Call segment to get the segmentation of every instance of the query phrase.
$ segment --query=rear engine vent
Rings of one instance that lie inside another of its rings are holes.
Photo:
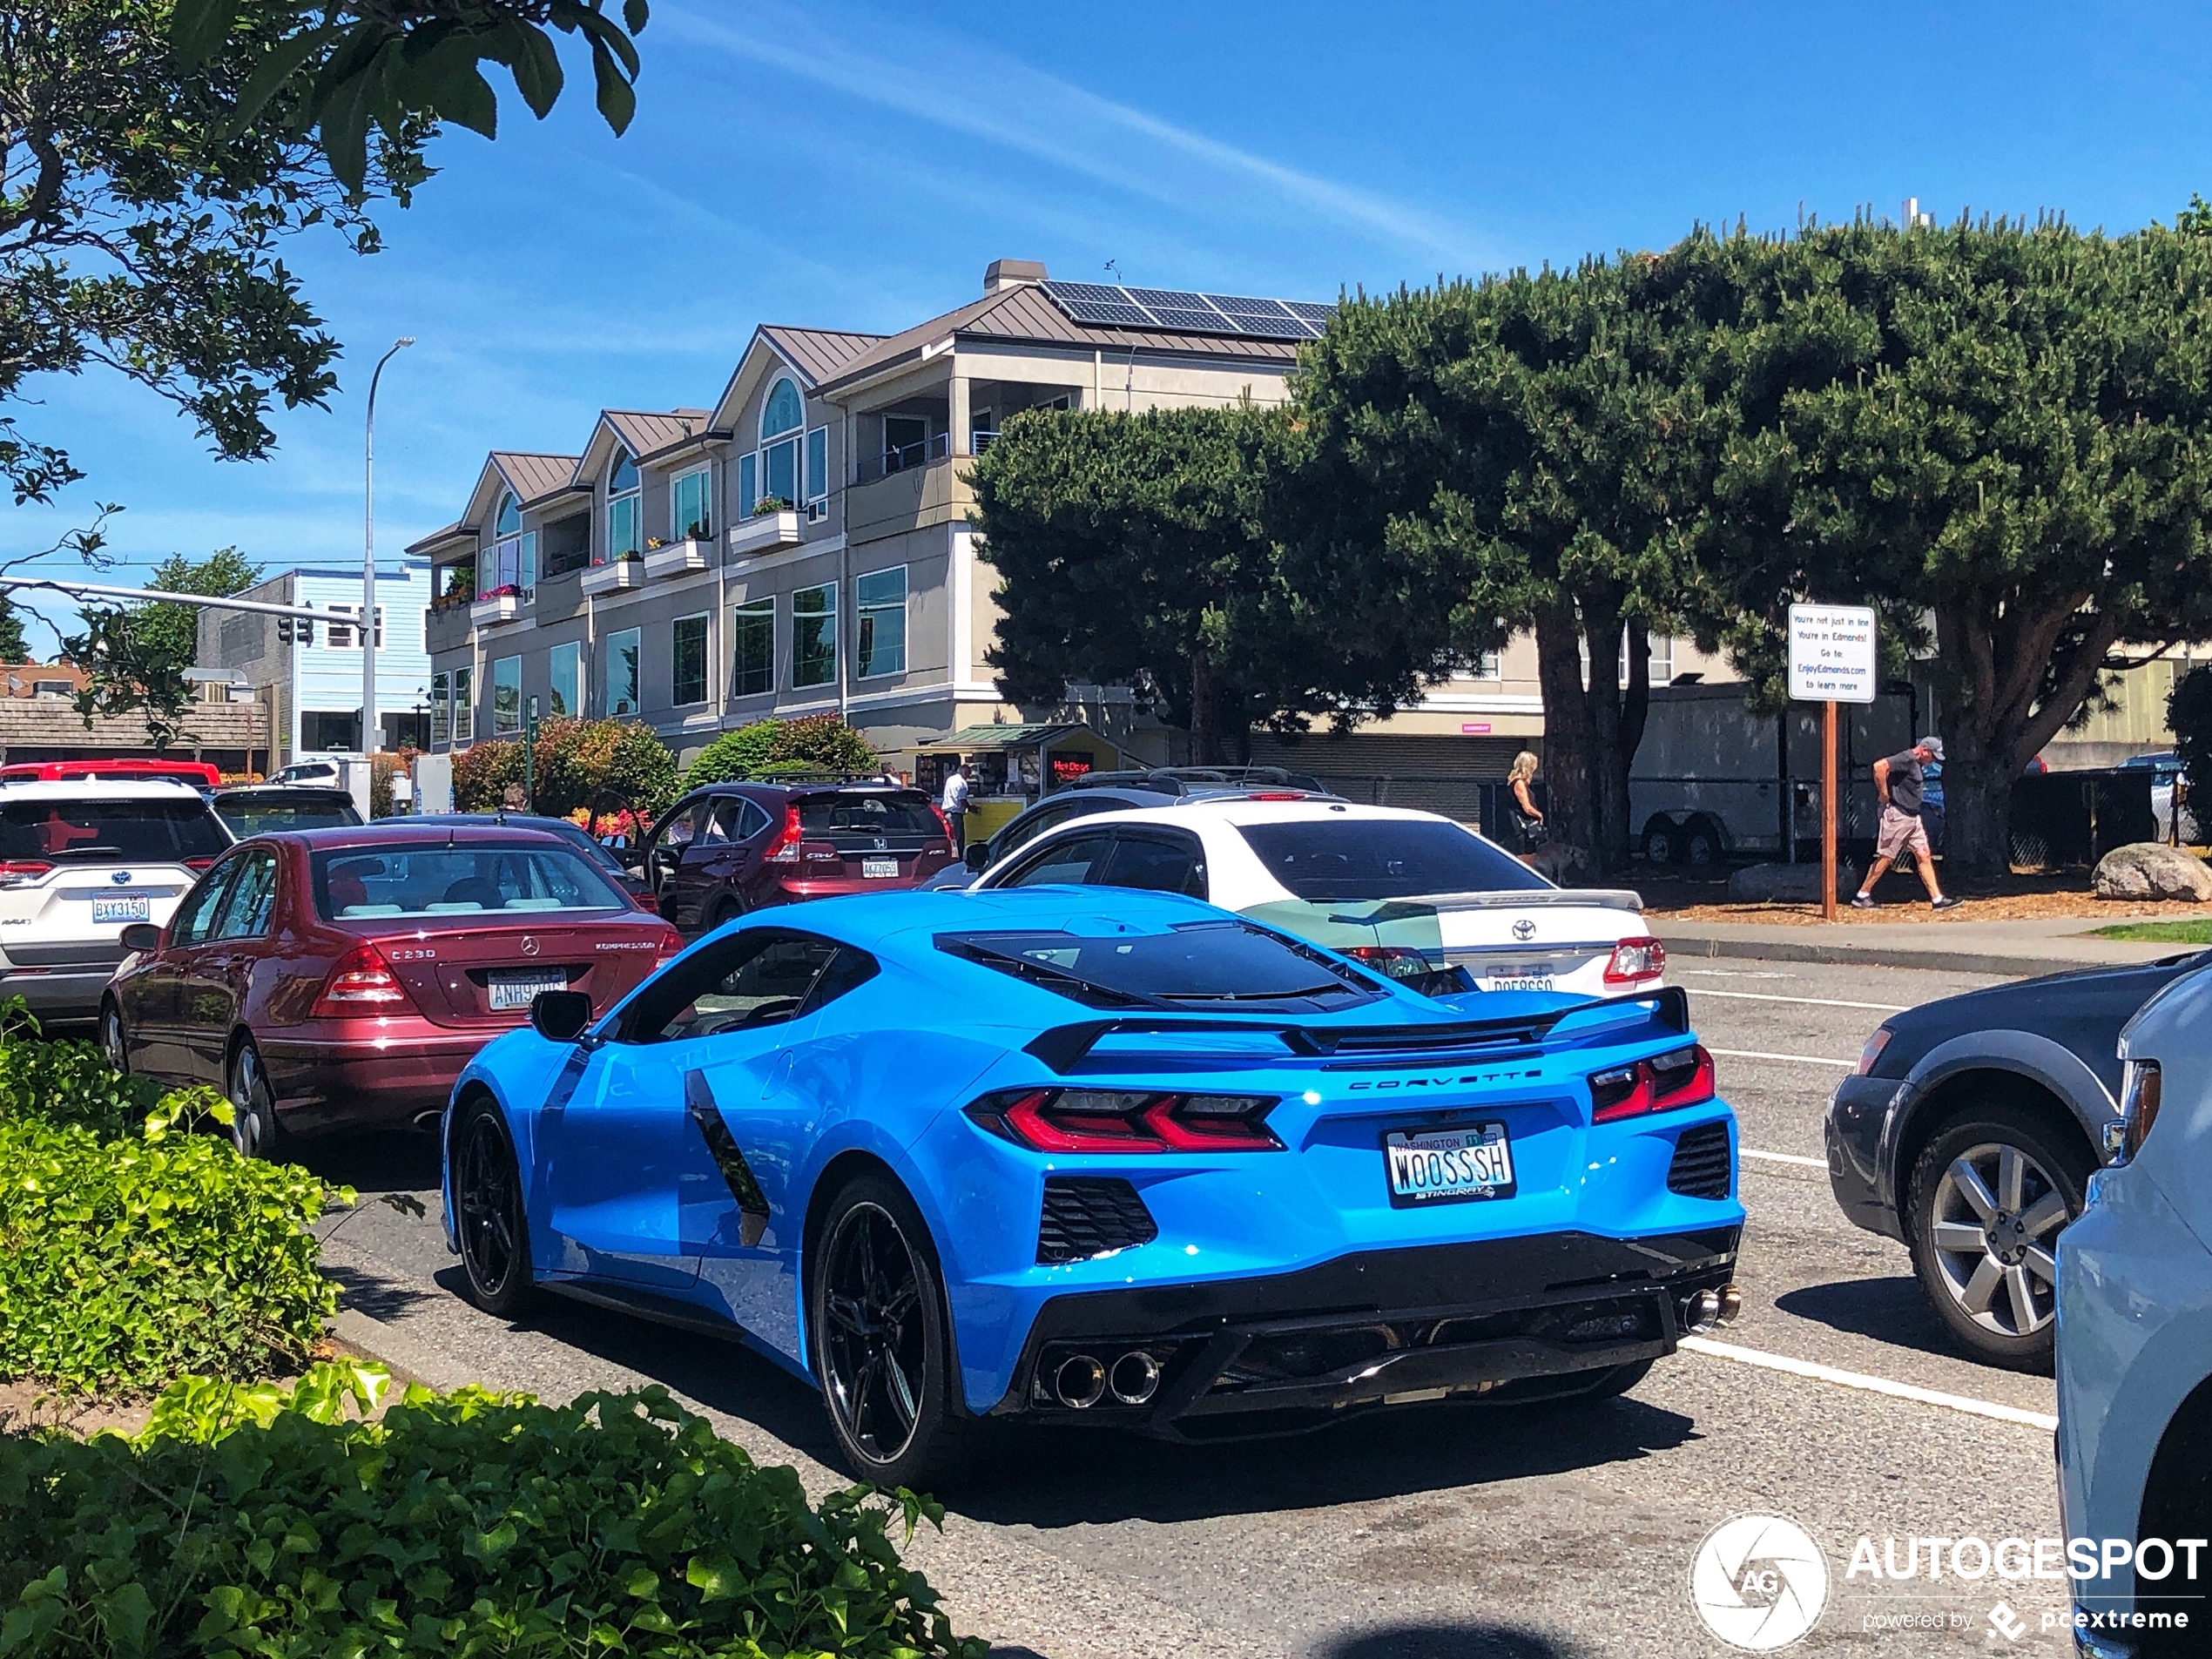
[[[1724,1123],[1711,1123],[1687,1130],[1677,1141],[1667,1179],[1668,1190],[1681,1196],[1714,1199],[1725,1198],[1730,1191],[1732,1171],[1728,1131]]]
[[[1045,1186],[1036,1261],[1049,1264],[1077,1261],[1152,1241],[1159,1234],[1157,1224],[1130,1181],[1116,1177],[1047,1177]]]

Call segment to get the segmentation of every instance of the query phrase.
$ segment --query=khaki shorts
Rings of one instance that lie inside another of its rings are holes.
[[[1918,814],[1908,814],[1892,806],[1885,806],[1881,811],[1876,850],[1878,858],[1894,861],[1910,854],[1917,856],[1930,854],[1931,848],[1922,819]]]

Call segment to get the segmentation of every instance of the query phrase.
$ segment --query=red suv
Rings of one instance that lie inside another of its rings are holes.
[[[956,860],[949,826],[924,792],[886,781],[797,785],[720,782],[690,793],[656,825],[643,844],[644,868],[663,916],[686,934],[718,927],[741,914],[766,906],[856,893],[913,887]]]

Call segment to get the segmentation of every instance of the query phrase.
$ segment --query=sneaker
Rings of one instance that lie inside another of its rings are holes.
[[[1862,893],[1854,895],[1851,901],[1852,907],[1861,909],[1871,909],[1878,907],[1875,900],[1869,895]]]
[[[1931,901],[1931,910],[1940,911],[1959,907],[1963,901],[1956,897],[1946,895]]]

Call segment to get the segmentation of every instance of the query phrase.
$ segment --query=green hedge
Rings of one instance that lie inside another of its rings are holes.
[[[836,716],[826,714],[789,720],[765,718],[722,735],[701,751],[684,774],[683,787],[687,790],[714,782],[772,777],[778,770],[816,768],[841,772],[867,773],[880,766],[880,757],[861,734]]]
[[[287,1399],[266,1389],[246,1395],[197,1379],[172,1390],[138,1438],[0,1437],[0,1654],[22,1659],[102,1652],[138,1656],[597,1655],[777,1659],[802,1655],[874,1659],[982,1659],[984,1642],[954,1637],[922,1576],[902,1565],[891,1527],[941,1520],[941,1509],[907,1493],[888,1500],[853,1489],[810,1505],[794,1470],[761,1467],[658,1390],[587,1395],[563,1408],[470,1389],[442,1397],[416,1387],[378,1421],[347,1420],[344,1406],[368,1406],[383,1381],[374,1367],[317,1366]]]
[[[540,723],[533,749],[535,811],[561,817],[591,804],[604,789],[612,791],[650,822],[676,799],[678,772],[673,755],[649,727],[631,720],[552,718]],[[470,812],[491,812],[501,808],[507,788],[524,785],[523,743],[518,738],[478,742],[454,757],[454,786],[456,808]]]
[[[230,1104],[204,1089],[159,1096],[145,1081],[118,1076],[89,1044],[31,1041],[20,1022],[0,1024],[0,1377],[36,1379],[66,1393],[118,1393],[158,1387],[187,1370],[246,1379],[303,1364],[336,1308],[337,1286],[318,1272],[319,1244],[309,1229],[334,1200],[351,1204],[354,1196],[291,1165],[244,1160],[224,1136],[190,1132],[200,1119],[229,1120]]]

